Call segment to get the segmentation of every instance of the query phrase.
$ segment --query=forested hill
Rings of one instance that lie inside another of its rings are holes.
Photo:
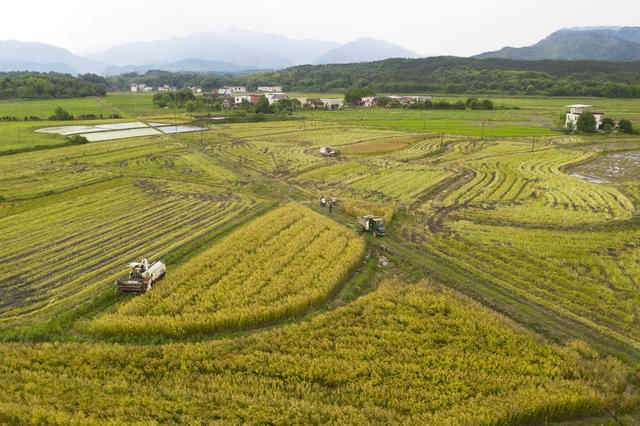
[[[353,86],[369,86],[378,92],[395,92],[422,91],[456,93],[494,93],[571,96],[640,97],[640,62],[570,61],[543,60],[537,61],[501,59],[497,58],[483,59],[449,57],[433,57],[417,59],[395,59],[351,64],[313,65],[296,66],[277,71],[246,76],[241,80],[250,87],[265,84],[278,84],[291,91],[332,91]]]
[[[104,78],[91,74],[80,75],[79,77],[73,77],[67,74],[47,73],[19,72],[12,72],[8,73],[0,73],[0,99],[35,99],[68,98],[94,96],[104,96],[106,93],[105,86],[106,82]]]

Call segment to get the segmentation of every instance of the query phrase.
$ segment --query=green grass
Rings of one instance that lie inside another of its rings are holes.
[[[75,116],[92,114],[99,115],[101,114],[106,117],[110,116],[112,112],[103,106],[100,101],[105,98],[97,98],[92,97],[88,98],[59,99],[43,100],[0,101],[0,116],[13,116],[22,119],[26,116],[35,116],[42,119],[46,119],[54,114],[55,109],[59,106]]]

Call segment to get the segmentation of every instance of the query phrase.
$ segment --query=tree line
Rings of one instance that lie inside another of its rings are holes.
[[[254,91],[259,85],[280,85],[287,91],[316,92],[328,92],[343,91],[353,87],[368,88],[379,93],[401,93],[422,92],[464,94],[495,94],[561,96],[589,96],[619,98],[640,98],[640,62],[574,61],[523,61],[493,58],[487,59],[448,57],[434,57],[415,59],[390,59],[379,61],[350,64],[310,65],[295,66],[280,70],[242,76],[188,73],[174,73],[155,70],[144,74],[132,73],[106,78],[108,90],[129,90],[130,83],[143,83],[156,87],[166,84],[180,88],[196,85],[206,91],[228,85],[243,85]]]
[[[92,74],[87,74],[75,77],[68,74],[48,73],[24,72],[10,72],[8,73],[0,73],[0,99],[40,99],[69,98],[93,96],[105,96],[107,84],[105,78]]]

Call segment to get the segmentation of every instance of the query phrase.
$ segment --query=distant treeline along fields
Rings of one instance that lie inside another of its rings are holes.
[[[129,90],[130,83],[143,83],[156,87],[166,85],[179,87],[197,86],[206,91],[228,85],[245,85],[251,90],[263,85],[279,85],[286,91],[311,92],[337,92],[354,86],[369,87],[379,93],[408,92],[496,94],[562,96],[588,96],[618,98],[640,98],[640,62],[579,61],[482,59],[447,57],[416,59],[390,59],[381,61],[346,64],[296,66],[280,70],[241,76],[151,71],[144,74],[131,73],[108,77],[86,74],[74,78],[70,75],[27,73],[0,73],[0,99],[16,99],[100,96],[106,91]]]

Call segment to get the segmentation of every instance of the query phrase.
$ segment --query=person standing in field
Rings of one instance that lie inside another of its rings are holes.
[[[331,203],[329,203],[329,213],[331,213],[333,208],[333,204]]]
[[[332,196],[332,205],[335,209],[336,205],[337,200],[335,196]]]
[[[325,206],[326,201],[324,196],[323,194],[320,200],[321,207],[324,208]]]

